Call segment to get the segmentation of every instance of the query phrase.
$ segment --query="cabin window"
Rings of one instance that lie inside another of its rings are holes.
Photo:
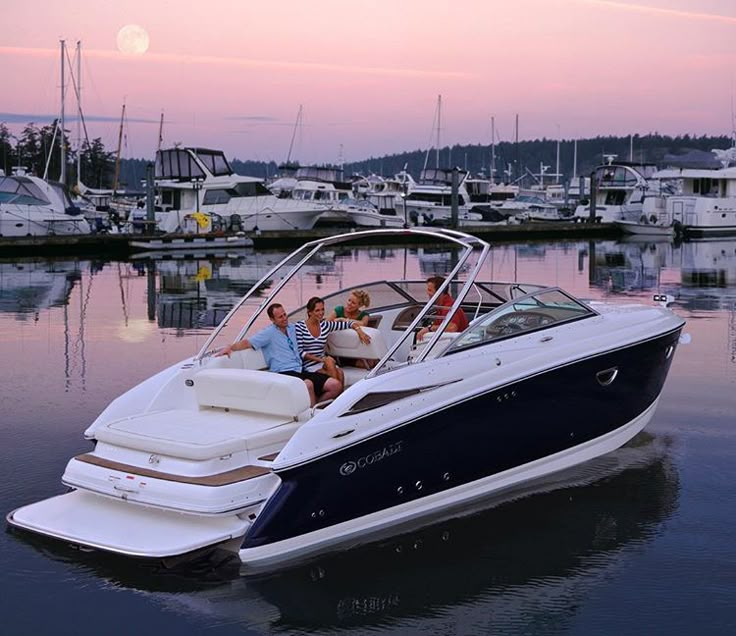
[[[210,152],[198,150],[196,155],[209,171],[215,176],[232,174],[232,171],[222,152]]]
[[[613,190],[606,193],[604,204],[607,205],[619,206],[625,203],[626,196],[626,192],[621,190]]]
[[[175,179],[190,180],[195,178],[200,179],[204,179],[206,175],[195,161],[193,157],[184,149],[173,149],[158,152],[156,157],[155,172],[156,179]]]
[[[232,197],[249,197],[269,195],[272,193],[260,182],[256,180],[252,182],[240,182],[233,188],[229,190]]]
[[[227,189],[208,189],[205,193],[203,200],[203,205],[208,205],[225,204],[229,202],[231,196]]]

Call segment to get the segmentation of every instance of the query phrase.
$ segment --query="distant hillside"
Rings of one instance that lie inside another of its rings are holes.
[[[652,134],[643,136],[623,137],[608,136],[577,140],[577,176],[587,175],[604,160],[604,155],[617,155],[619,160],[628,160],[633,153],[633,161],[654,163],[661,167],[670,165],[700,167],[719,167],[710,151],[715,148],[727,149],[733,143],[728,136],[706,136],[696,137],[688,135],[674,137]],[[504,173],[516,179],[525,174],[527,184],[533,181],[531,174],[539,175],[541,165],[547,166],[545,180],[554,179],[557,159],[557,140],[542,139],[533,141],[501,142],[495,146],[496,167],[496,180],[506,180]],[[369,158],[362,161],[345,164],[345,175],[377,173],[391,176],[405,168],[416,177],[425,164],[427,150],[415,150],[397,154]],[[491,148],[487,145],[458,145],[439,149],[439,167],[457,166],[478,173],[489,174],[491,159]],[[232,158],[231,164],[236,173],[268,179],[277,173],[277,163]],[[136,187],[145,177],[146,159],[130,159],[121,161],[121,180],[130,187]],[[562,140],[559,145],[561,183],[573,176],[574,140]],[[437,153],[433,150],[429,153],[428,166],[433,167],[437,162]]]

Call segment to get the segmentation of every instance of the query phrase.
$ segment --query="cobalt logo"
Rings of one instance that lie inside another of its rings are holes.
[[[339,471],[341,475],[346,476],[350,475],[358,469],[369,467],[385,459],[402,451],[402,441],[398,441],[370,454],[361,457],[354,461],[352,460],[346,462],[340,467]]]

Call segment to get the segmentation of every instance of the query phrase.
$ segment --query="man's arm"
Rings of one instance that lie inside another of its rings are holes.
[[[215,357],[225,356],[225,355],[229,357],[234,351],[245,350],[243,349],[253,348],[252,344],[246,339],[241,340],[226,346],[217,353]]]

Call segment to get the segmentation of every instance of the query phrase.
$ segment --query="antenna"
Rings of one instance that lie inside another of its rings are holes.
[[[164,117],[164,113],[163,109],[161,113],[160,122],[158,136],[157,151],[160,150],[163,142],[163,131]]]

